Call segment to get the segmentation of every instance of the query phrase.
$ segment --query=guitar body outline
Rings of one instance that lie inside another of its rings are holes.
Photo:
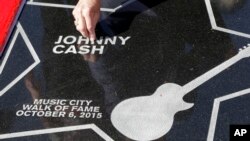
[[[111,120],[113,124],[118,131],[122,133],[126,136],[132,138],[130,139],[145,141],[149,139],[154,140],[159,138],[167,133],[171,128],[173,124],[174,120],[174,116],[168,116],[171,115],[175,115],[178,111],[182,111],[191,108],[195,104],[187,103],[182,100],[183,95],[174,93],[182,87],[173,83],[166,83],[159,87],[156,91],[156,93],[150,96],[142,96],[134,98],[130,98],[118,104],[116,107],[119,111],[122,111],[122,113],[116,114],[111,114],[111,119],[119,119],[117,120]],[[159,119],[156,121],[162,121],[161,123],[155,122],[152,124],[147,124],[140,123],[147,119],[149,123],[154,119]],[[160,106],[167,104],[165,103],[170,103],[178,108],[175,109],[170,107],[166,107]],[[140,129],[135,131],[131,130],[138,127],[133,127],[135,126],[139,126]],[[169,89],[169,93],[164,94],[165,89]],[[142,106],[134,106],[133,102],[137,104]],[[178,101],[173,101],[172,98],[180,100]],[[127,118],[134,119],[129,121],[125,119]],[[169,114],[164,114],[161,110],[166,112]],[[143,107],[147,104],[147,108]],[[164,124],[167,126],[160,126]],[[118,128],[122,126],[125,128]],[[135,137],[139,135],[142,137]],[[127,105],[126,107],[122,105]],[[113,111],[112,113],[114,113],[114,109]],[[126,125],[133,125],[129,126]]]
[[[242,59],[250,56],[250,43],[247,48],[245,45],[238,54],[217,66],[204,74],[200,76],[183,86],[173,83],[166,83],[157,88],[154,94],[147,96],[143,96],[131,98],[125,100],[119,103],[113,110],[111,114],[111,121],[114,127],[121,133],[127,137],[134,140],[145,141],[154,140],[159,138],[163,136],[169,132],[172,127],[174,120],[175,114],[181,111],[189,109],[193,107],[195,103],[188,103],[183,100],[184,96],[196,88],[209,80],[218,74],[237,62]]]

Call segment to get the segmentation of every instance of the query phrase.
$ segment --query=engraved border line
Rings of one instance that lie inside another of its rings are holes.
[[[0,97],[12,87],[29,72],[37,65],[41,62],[33,47],[24,30],[19,22],[16,26],[17,28],[10,45],[9,49],[8,49],[3,61],[0,66],[0,76],[2,72],[11,52],[18,35],[20,33],[28,48],[35,62],[30,66],[15,79],[2,90],[0,92]],[[94,124],[88,124],[86,125],[73,126],[48,129],[36,130],[20,132],[4,134],[0,135],[0,139],[3,139],[21,137],[28,136],[46,134],[51,133],[55,133],[69,131],[82,130],[87,129],[91,129],[94,131],[101,137],[107,141],[115,141],[98,127]],[[54,4],[48,3],[34,2],[33,0],[29,0],[26,4],[28,5],[39,6],[55,7],[64,8],[72,8],[72,9],[76,6],[70,5]],[[101,8],[101,11],[106,12],[114,12],[119,9],[130,3],[131,3],[136,0],[131,0],[121,5],[114,9],[105,8]]]
[[[247,38],[250,38],[250,34],[244,33],[237,31],[221,27],[217,26],[217,25],[214,14],[211,4],[211,0],[205,0],[205,2],[207,9],[210,21],[212,28],[212,29],[223,32],[239,36]]]
[[[33,46],[27,36],[23,28],[19,22],[18,22],[16,27],[17,27],[14,37],[7,52],[6,56],[5,56],[2,65],[1,63],[0,74],[1,74],[7,61],[9,57],[13,47],[19,33],[21,35],[26,45],[32,56],[35,61],[32,65],[31,65],[19,75],[13,81],[3,88],[0,92],[0,97],[11,88],[19,81],[29,72],[34,68],[40,63],[40,60],[33,47]]]
[[[207,141],[213,141],[215,133],[216,125],[219,111],[220,105],[221,102],[236,98],[242,96],[243,96],[250,93],[250,88],[248,89],[247,89],[240,91],[230,94],[217,98],[214,101],[213,108],[211,116],[209,128],[208,132]]]
[[[16,31],[11,42],[9,47],[6,53],[2,63],[1,62],[0,69],[0,75],[1,75],[5,66],[7,61],[8,61],[9,56],[11,52],[16,40],[19,33],[18,29],[16,29]]]
[[[87,129],[91,129],[95,132],[106,141],[115,141],[110,137],[103,131],[97,126],[94,124],[88,124],[86,125],[72,126],[56,128],[47,129],[35,130],[20,132],[11,133],[5,134],[0,135],[0,140],[3,139],[7,139],[21,137],[38,135],[56,133],[70,131],[83,130]],[[35,61],[35,62],[22,73],[14,80],[7,86],[2,90],[0,92],[0,96],[1,96],[12,87],[22,78],[38,64],[40,63],[40,60],[37,55],[34,49],[25,32],[20,23],[18,22],[16,31],[11,43],[11,46],[10,46],[4,59],[5,61],[4,65],[5,64],[9,57],[11,51],[13,47],[19,33],[20,33],[28,48],[31,54]],[[4,68],[3,65],[2,63],[1,67]]]
[[[32,1],[34,0],[29,0],[28,2],[27,0],[27,5],[40,6],[48,7],[63,8],[73,9],[76,6],[74,5],[58,4],[53,3],[37,2]],[[113,13],[117,11],[119,9],[128,5],[128,4],[132,4],[130,3],[137,1],[135,0],[130,0],[120,5],[115,8],[101,8],[101,11],[104,12],[109,12]]]
[[[20,33],[24,40],[31,54],[35,61],[34,63],[21,74],[9,84],[2,90],[0,92],[0,97],[12,87],[30,71],[38,64],[40,63],[40,60],[37,55],[34,49],[25,32],[20,23],[18,22],[16,31],[14,36],[11,42],[10,46],[5,55],[3,61],[0,66],[0,76],[5,66],[11,52],[15,42],[18,35],[18,33]],[[39,2],[34,2],[33,0],[29,0],[26,4],[30,5],[39,6],[58,7],[63,8],[73,8],[76,6],[70,5],[58,4]],[[100,9],[103,11],[111,12],[114,12],[119,9],[126,6],[131,3],[137,1],[135,0],[130,0],[126,2],[113,9],[105,8]]]
[[[70,131],[80,130],[91,129],[95,132],[102,138],[106,141],[115,141],[97,126],[94,124],[88,124],[86,125],[73,126],[54,128],[49,129],[33,130],[29,131],[19,132],[4,134],[0,135],[0,140],[3,139],[15,138],[20,137],[30,136],[46,134],[52,133],[56,133]],[[35,61],[31,66],[30,66],[15,79],[2,90],[0,92],[0,97],[7,91],[12,87],[29,72],[36,66],[40,63],[40,60],[33,47],[24,30],[20,23],[18,21],[16,31],[12,40],[9,48],[7,52],[5,58],[4,56],[4,61],[1,65],[0,71],[2,72],[5,65],[8,59],[13,47],[18,35],[20,34],[22,37],[32,56]]]
[[[73,126],[63,127],[55,128],[45,129],[37,130],[27,131],[12,133],[4,134],[0,135],[0,140],[2,139],[6,139],[22,137],[31,136],[47,134],[57,133],[64,132],[74,131],[83,130],[92,129],[94,131],[102,138],[106,141],[115,141],[110,137],[97,126],[94,124],[87,124],[85,125],[81,125]]]

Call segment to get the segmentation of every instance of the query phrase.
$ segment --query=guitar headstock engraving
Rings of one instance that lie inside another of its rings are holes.
[[[239,53],[233,57],[200,76],[183,86],[178,85],[173,83],[166,83],[157,88],[154,94],[150,96],[136,97],[125,100],[117,105],[114,109],[111,114],[111,121],[115,128],[119,131],[124,135],[132,139],[137,140],[154,140],[159,138],[166,134],[171,128],[173,124],[174,120],[174,116],[177,112],[190,109],[195,104],[191,103],[188,103],[183,100],[183,97],[191,91],[203,84],[209,80],[229,67],[236,63],[243,58],[250,57],[250,44],[241,48]]]
[[[246,45],[248,46],[243,46],[243,47],[239,49],[239,51],[238,55],[239,55],[243,58],[245,58],[250,57],[250,44]]]

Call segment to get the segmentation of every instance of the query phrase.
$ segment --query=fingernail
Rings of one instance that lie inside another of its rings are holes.
[[[90,38],[93,42],[96,38],[95,34],[90,34]]]

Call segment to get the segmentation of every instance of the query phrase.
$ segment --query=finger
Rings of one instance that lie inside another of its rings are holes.
[[[96,38],[96,36],[95,29],[98,18],[96,18],[96,13],[88,12],[89,13],[85,14],[85,18],[87,30],[89,34],[89,36],[91,40],[95,40]]]
[[[74,8],[72,12],[72,16],[73,15],[76,20],[78,14],[79,16],[81,12],[81,1],[79,1]]]
[[[75,20],[74,21],[75,26],[77,26],[79,21],[78,22],[79,17],[80,13],[79,15],[80,12],[77,8],[77,6],[72,12],[72,14]],[[77,15],[77,13],[78,13],[78,14]],[[78,18],[77,19],[77,17],[78,17]]]
[[[77,11],[79,11],[77,7],[75,7],[75,8],[72,12],[72,14],[75,20],[76,20]]]
[[[78,24],[78,23],[75,19],[74,23],[76,27]]]
[[[88,37],[89,39],[89,35],[86,27],[86,23],[84,17],[80,16],[77,17],[79,17],[77,21],[78,21],[76,28],[84,37]]]

